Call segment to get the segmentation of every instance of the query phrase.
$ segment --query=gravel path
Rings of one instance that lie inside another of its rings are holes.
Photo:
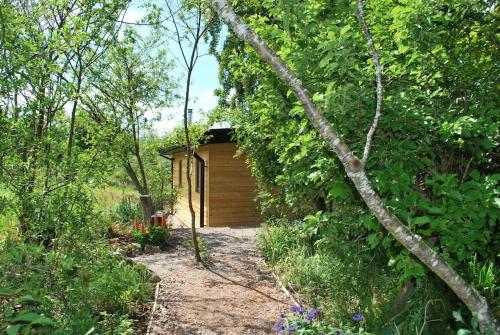
[[[198,230],[205,242],[210,263],[206,267],[195,263],[191,248],[184,242],[190,239],[190,230],[186,228],[175,228],[170,239],[170,249],[162,253],[137,257],[135,260],[145,265],[160,276],[160,289],[157,309],[154,317],[152,334],[190,335],[192,334],[203,335],[222,334],[220,335],[272,334],[272,327],[280,312],[291,304],[288,298],[277,286],[272,276],[265,270],[264,263],[255,246],[256,228],[203,228]]]

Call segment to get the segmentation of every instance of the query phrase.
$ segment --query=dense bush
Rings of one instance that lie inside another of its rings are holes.
[[[141,206],[139,202],[132,202],[130,197],[124,197],[120,199],[120,200],[113,210],[113,216],[115,220],[119,222],[127,225],[131,223],[135,220],[138,220],[142,218],[142,210]]]
[[[485,296],[498,314],[499,298],[499,279],[489,267],[498,257],[498,221],[500,213],[498,199],[498,91],[496,87],[499,70],[496,43],[493,39],[497,8],[492,1],[451,2],[447,1],[406,1],[378,0],[366,3],[367,22],[382,60],[384,89],[383,112],[366,168],[374,187],[397,217],[443,256],[445,260]],[[230,33],[220,54],[221,102],[228,107],[227,119],[234,124],[241,151],[247,155],[249,165],[258,182],[260,203],[266,220],[284,219],[281,225],[269,229],[262,249],[272,263],[280,268],[285,278],[310,300],[320,297],[326,305],[343,307],[348,296],[361,305],[372,297],[377,306],[365,305],[366,325],[384,327],[385,322],[395,323],[403,335],[421,327],[428,301],[438,299],[441,303],[430,303],[426,314],[439,315],[441,322],[428,323],[424,331],[446,333],[457,327],[451,316],[451,310],[465,308],[438,279],[383,230],[361,200],[338,160],[307,119],[302,106],[291,92],[250,48]],[[356,2],[318,1],[297,2],[281,0],[263,2],[239,1],[237,11],[299,76],[315,102],[357,155],[361,156],[375,108],[375,74],[370,52],[356,16]],[[390,288],[383,297],[364,292],[364,278],[380,278],[381,288]],[[325,316],[343,318],[349,313],[325,308]],[[294,226],[303,221],[308,238],[298,241],[294,236],[305,235]],[[397,305],[401,314],[391,316],[391,305]],[[337,281],[347,288],[339,290],[330,281]],[[341,274],[350,273],[345,280]]]
[[[145,245],[149,245],[158,246],[162,247],[165,246],[166,241],[170,234],[170,230],[168,227],[158,226],[149,226],[145,227],[142,223],[141,225],[137,225],[134,229],[132,233],[135,238],[144,250]]]
[[[121,258],[113,254],[105,239],[108,229],[103,216],[95,210],[96,204],[88,185],[71,185],[53,192],[47,197],[32,200],[44,202],[38,211],[27,213],[26,218],[30,223],[30,229],[13,239],[10,231],[0,230],[0,234],[4,236],[5,241],[0,247],[0,327],[2,331],[9,327],[28,326],[38,330],[41,334],[84,334],[93,328],[102,333],[115,334],[114,330],[129,324],[129,334],[138,326],[134,318],[142,313],[141,305],[152,299],[152,288],[149,282],[149,273],[143,268],[128,264]],[[35,314],[49,318],[53,324],[36,325],[35,320],[18,323],[19,318],[33,318]]]
[[[114,329],[128,322],[130,331],[134,329],[134,316],[140,312],[130,302],[145,302],[151,299],[152,289],[148,281],[149,273],[145,270],[128,264],[123,260],[113,255],[103,241],[95,241],[91,244],[86,241],[65,236],[64,239],[71,239],[71,245],[57,240],[53,249],[47,250],[42,246],[26,243],[9,241],[4,247],[0,256],[0,280],[1,284],[0,299],[0,329],[4,330],[8,327],[15,325],[14,319],[26,312],[36,313],[53,320],[53,324],[38,327],[41,334],[84,334],[93,328],[104,333],[115,334]]]
[[[454,317],[457,304],[456,297],[445,289],[444,284],[436,278],[432,277],[411,279],[401,283],[401,278],[397,275],[401,270],[397,262],[389,260],[389,264],[381,263],[385,249],[381,246],[373,247],[361,239],[355,242],[338,239],[338,223],[333,223],[331,219],[319,213],[302,221],[297,220],[290,222],[285,219],[273,220],[261,230],[258,236],[258,245],[267,262],[276,273],[280,275],[284,284],[302,301],[311,306],[317,306],[321,311],[322,325],[335,325],[344,330],[353,328],[352,316],[362,312],[364,329],[376,334],[413,334],[416,326],[423,331],[419,334],[453,334],[467,324],[474,330],[474,319],[468,316],[455,323]],[[470,266],[476,280],[471,282],[477,287],[483,287],[486,296],[492,298],[497,287],[493,283],[498,280],[498,270],[494,270],[493,264],[482,265],[472,261]],[[415,268],[417,264],[404,264],[407,269]]]

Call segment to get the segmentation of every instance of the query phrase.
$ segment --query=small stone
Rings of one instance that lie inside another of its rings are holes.
[[[145,249],[145,253],[148,254],[160,253],[161,251],[160,247],[158,246],[156,246],[146,245]]]
[[[158,274],[152,273],[150,280],[151,283],[157,283],[161,281],[161,280],[160,276],[156,275]]]
[[[125,249],[127,257],[135,257],[142,253],[141,247],[139,244],[133,243],[128,245],[127,245]]]
[[[126,254],[125,250],[121,249],[122,248],[117,248],[113,254],[118,256],[125,257],[126,255]]]

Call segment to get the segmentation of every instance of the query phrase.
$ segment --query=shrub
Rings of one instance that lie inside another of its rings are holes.
[[[273,221],[262,229],[258,236],[259,247],[268,264],[281,276],[283,283],[305,303],[319,308],[324,322],[346,330],[358,325],[352,319],[353,314],[362,313],[364,317],[363,326],[376,333],[412,334],[416,326],[421,330],[425,314],[441,321],[427,324],[422,334],[450,334],[451,308],[454,297],[443,293],[440,281],[433,278],[418,278],[401,306],[394,310],[394,301],[402,284],[398,279],[396,265],[388,265],[377,249],[370,250],[364,239],[346,240],[336,229],[340,224],[332,219],[324,222],[317,216],[301,221],[288,222],[282,219]],[[313,332],[309,334],[320,334]]]
[[[113,212],[113,216],[116,221],[123,223],[129,223],[134,220],[142,217],[142,209],[140,203],[132,203],[130,197],[122,197],[116,206]]]
[[[142,223],[141,225],[134,223],[133,235],[141,246],[143,249],[147,245],[151,245],[163,247],[165,244],[166,240],[170,234],[169,228],[165,226],[155,226],[145,227]]]
[[[62,235],[54,240],[51,249],[29,243],[8,241],[0,254],[0,281],[2,289],[11,292],[9,296],[2,298],[0,293],[0,330],[17,325],[16,317],[30,312],[53,320],[53,324],[48,326],[48,321],[42,326],[39,321],[31,321],[23,323],[23,327],[34,326],[39,334],[84,334],[93,328],[102,333],[111,322],[103,320],[105,312],[120,320],[114,327],[121,327],[123,334],[131,334],[125,331],[125,325],[130,323],[130,316],[137,312],[129,306],[135,301],[149,301],[152,297],[152,288],[149,282],[149,273],[142,269],[128,264],[114,255],[102,239],[94,237],[92,241],[77,235]],[[117,334],[108,328],[107,334]]]

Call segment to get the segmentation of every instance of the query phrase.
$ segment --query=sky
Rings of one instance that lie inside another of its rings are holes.
[[[193,108],[193,122],[199,121],[203,118],[203,114],[212,110],[217,104],[218,99],[214,94],[214,90],[219,87],[218,78],[218,64],[214,56],[210,55],[204,55],[198,59],[192,76],[191,89],[189,108]],[[158,135],[163,135],[169,132],[176,126],[182,124],[182,119],[186,71],[180,64],[181,54],[178,45],[171,41],[168,48],[175,65],[172,75],[178,82],[178,93],[182,98],[171,107],[160,110],[161,120],[155,124],[153,128]],[[142,7],[142,2],[137,0],[132,2],[123,19],[126,22],[139,22],[145,16],[145,11]],[[199,55],[207,54],[208,46],[204,41],[200,47]],[[147,34],[147,28],[143,27],[138,28],[141,34]]]

